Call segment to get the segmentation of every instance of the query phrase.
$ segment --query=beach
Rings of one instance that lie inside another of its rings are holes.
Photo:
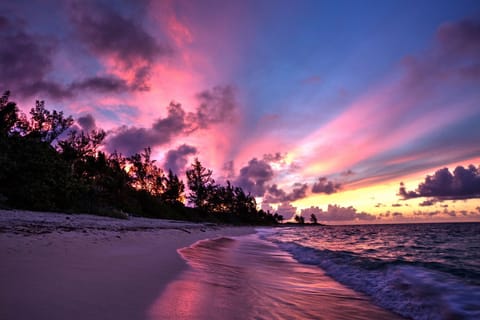
[[[213,224],[131,217],[127,220],[87,215],[74,215],[18,211],[0,211],[0,319],[142,319],[149,320],[172,319],[326,319],[478,319],[480,307],[478,303],[480,296],[476,248],[479,224],[444,224],[286,227],[278,228],[231,227]]]
[[[0,319],[146,319],[150,309],[165,287],[186,269],[187,265],[178,253],[178,249],[186,247],[201,239],[240,235],[255,232],[251,227],[220,227],[215,225],[141,218],[122,220],[96,216],[0,210]]]

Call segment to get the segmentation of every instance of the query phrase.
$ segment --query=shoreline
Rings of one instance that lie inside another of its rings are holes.
[[[175,280],[188,266],[178,253],[178,249],[187,247],[200,240],[255,233],[254,227],[238,227],[220,226],[209,223],[194,223],[181,221],[135,218],[120,220],[101,216],[0,210],[0,284],[0,319],[145,319],[149,309],[168,284]]]

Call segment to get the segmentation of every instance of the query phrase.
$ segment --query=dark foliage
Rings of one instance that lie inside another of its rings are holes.
[[[305,222],[304,217],[300,215],[295,215],[294,220],[298,223],[303,225]]]
[[[241,188],[232,186],[229,181],[226,186],[217,185],[212,177],[212,171],[203,167],[197,158],[186,173],[190,191],[187,198],[194,207],[186,207],[183,202],[185,198],[185,184],[170,169],[167,176],[151,157],[151,147],[145,148],[143,152],[127,158],[116,152],[109,154],[99,150],[107,134],[102,130],[93,130],[89,132],[71,130],[73,119],[65,116],[60,112],[46,110],[44,101],[37,101],[35,107],[31,109],[29,119],[17,109],[17,105],[9,100],[11,94],[7,91],[0,99],[0,207],[48,211],[81,212],[125,218],[130,214],[148,217],[241,224],[272,224],[282,221],[283,217],[257,210],[255,199],[251,194],[246,194]]]

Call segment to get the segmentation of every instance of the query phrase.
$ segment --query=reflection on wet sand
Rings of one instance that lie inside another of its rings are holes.
[[[191,247],[179,251],[191,267],[177,280],[170,284],[149,310],[150,320],[169,319],[402,319],[372,304],[366,297],[347,288],[328,277],[317,267],[299,264],[287,254],[269,243],[258,239],[255,234],[232,239],[222,238],[210,241],[201,241]]]

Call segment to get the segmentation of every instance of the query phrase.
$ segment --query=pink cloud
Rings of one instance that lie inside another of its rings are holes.
[[[480,77],[464,77],[465,68],[476,68],[480,63],[478,45],[469,43],[477,40],[480,28],[478,24],[463,21],[456,24],[448,24],[440,27],[437,33],[437,42],[425,53],[417,57],[410,57],[403,61],[400,78],[394,77],[384,84],[371,88],[369,92],[346,108],[340,115],[299,142],[299,146],[291,152],[306,166],[305,174],[340,172],[361,162],[399,147],[414,143],[417,139],[437,131],[448,125],[468,118],[478,112],[476,107],[480,94],[468,89],[479,85]],[[450,38],[455,38],[452,45],[448,45]]]

